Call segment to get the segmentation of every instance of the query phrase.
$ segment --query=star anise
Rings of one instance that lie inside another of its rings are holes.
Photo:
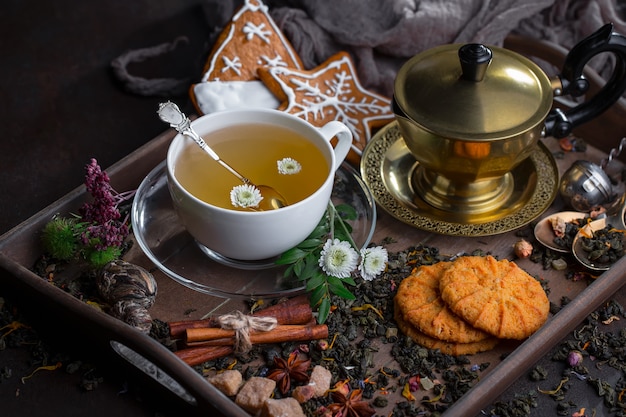
[[[293,351],[286,360],[280,357],[274,357],[274,364],[275,368],[267,375],[267,377],[276,381],[280,391],[284,396],[290,389],[292,380],[300,382],[304,382],[308,380],[309,376],[307,372],[311,362],[311,360],[300,356],[297,351]]]
[[[356,389],[344,394],[341,389],[331,392],[331,397],[334,402],[327,407],[331,411],[332,416],[351,417],[370,417],[374,415],[375,411],[367,401],[362,400],[362,389]]]

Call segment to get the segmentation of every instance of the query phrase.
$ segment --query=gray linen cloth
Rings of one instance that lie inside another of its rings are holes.
[[[619,33],[626,34],[626,23],[621,15],[626,7],[624,0],[357,0],[265,0],[276,23],[290,40],[300,56],[306,68],[313,68],[338,51],[349,51],[354,59],[362,85],[390,97],[393,92],[393,82],[400,66],[413,55],[440,44],[477,42],[501,47],[507,35],[514,33],[536,39],[550,41],[569,49],[576,43],[608,22],[612,22]],[[168,45],[160,45],[158,49],[148,48],[128,52],[115,59],[112,64],[117,78],[133,93],[143,95],[157,95],[184,94],[189,85],[189,80],[145,79],[131,75],[127,67],[128,63],[155,53],[165,53],[171,49]],[[211,32],[206,44],[211,46],[242,0],[204,0],[205,18]],[[610,75],[612,59],[611,54],[602,54],[592,61],[593,68],[606,78]]]

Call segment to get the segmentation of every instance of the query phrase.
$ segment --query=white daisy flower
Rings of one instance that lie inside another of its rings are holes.
[[[358,254],[348,242],[337,239],[328,239],[322,249],[319,261],[319,265],[326,274],[339,278],[346,278],[350,276],[352,271],[356,268],[358,261]]]
[[[288,175],[296,174],[300,172],[302,167],[300,163],[294,159],[287,157],[277,161],[278,170],[279,174]]]
[[[263,198],[261,194],[259,189],[253,185],[249,184],[244,184],[236,186],[231,190],[230,195],[231,202],[234,207],[243,207],[241,208],[257,207]]]
[[[363,279],[369,281],[373,280],[374,278],[385,270],[388,260],[388,254],[386,249],[380,246],[367,248],[361,250],[361,261],[358,268]]]

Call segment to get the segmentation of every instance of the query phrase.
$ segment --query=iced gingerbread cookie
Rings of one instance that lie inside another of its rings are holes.
[[[300,58],[269,15],[267,6],[259,0],[245,0],[243,6],[236,11],[229,23],[220,34],[204,67],[202,81],[190,87],[190,96],[199,114],[206,114],[231,108],[253,107],[278,108],[279,102],[257,77],[257,68],[262,67],[286,67],[301,68],[302,64]]]
[[[380,127],[394,120],[390,100],[361,86],[353,63],[348,53],[340,51],[318,67],[311,70],[303,70],[296,67],[275,66],[258,68],[258,76],[263,82],[281,101],[279,109],[298,116],[319,127],[333,120],[337,120],[347,125],[353,134],[354,140],[348,160],[357,165],[364,147],[371,138],[373,129]]]

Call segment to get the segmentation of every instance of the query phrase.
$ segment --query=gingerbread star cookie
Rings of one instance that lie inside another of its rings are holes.
[[[257,68],[262,67],[287,67],[302,68],[301,60],[292,46],[277,26],[269,14],[268,7],[259,0],[245,0],[243,5],[238,9],[219,36],[204,67],[202,81],[190,87],[190,96],[199,114],[206,114],[230,108],[255,107],[278,108],[279,102],[257,77]]]
[[[333,120],[343,122],[352,132],[354,140],[347,160],[354,164],[358,164],[364,147],[371,138],[373,129],[380,127],[394,120],[389,99],[366,89],[361,86],[351,58],[347,52],[339,52],[318,67],[311,70],[304,70],[294,67],[279,66],[258,68],[258,76],[263,82],[281,101],[279,109],[298,116],[319,127]]]

